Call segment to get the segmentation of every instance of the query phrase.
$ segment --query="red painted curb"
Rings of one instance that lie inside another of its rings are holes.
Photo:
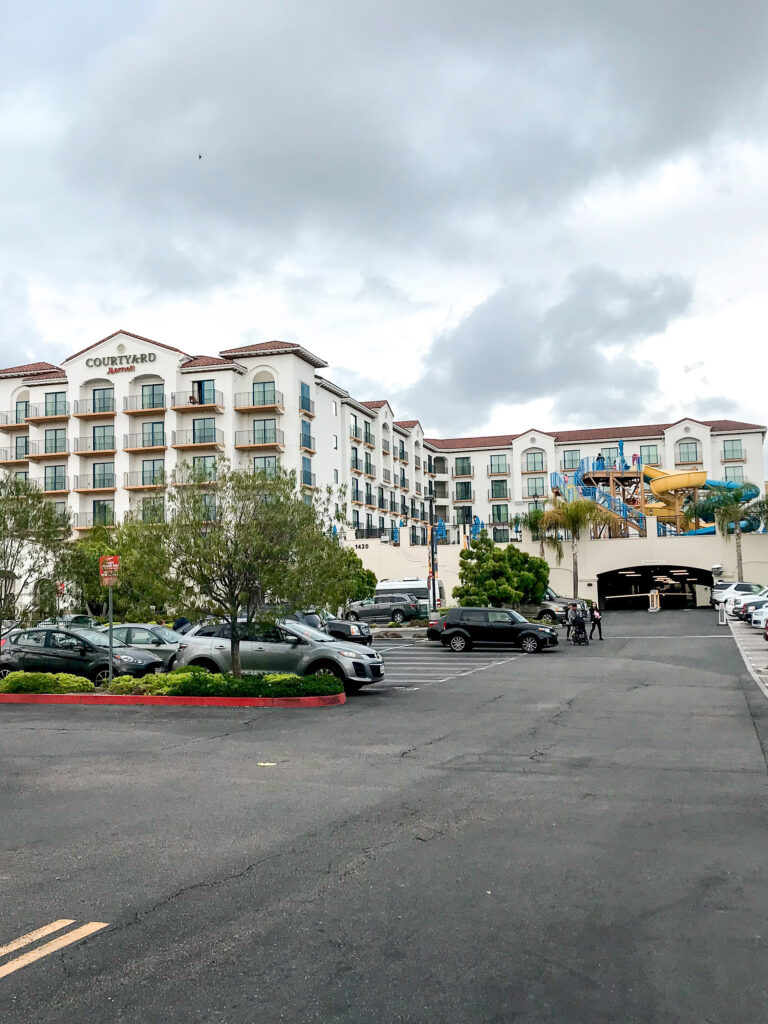
[[[126,705],[185,706],[301,708],[299,707],[322,707],[343,705],[346,701],[346,694],[303,697],[258,698],[240,697],[196,697],[148,695],[105,695],[89,693],[59,694],[18,694],[4,693],[0,694],[0,703],[13,704]]]

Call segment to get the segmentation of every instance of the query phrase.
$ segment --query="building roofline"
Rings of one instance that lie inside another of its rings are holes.
[[[143,341],[156,346],[184,355],[189,359],[189,354],[173,346],[142,336],[136,334],[132,332],[120,329],[92,344],[67,357],[63,362],[63,364],[83,354],[93,348],[120,335],[124,335],[133,339]]]
[[[254,357],[262,357],[268,355],[282,355],[291,354],[295,355],[316,368],[323,368],[328,366],[327,362],[309,351],[299,344],[274,340],[269,342],[264,342],[222,350],[219,354],[223,357],[237,356],[241,358]]]

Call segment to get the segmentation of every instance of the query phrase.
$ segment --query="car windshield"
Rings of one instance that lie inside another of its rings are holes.
[[[525,622],[527,621],[524,616],[514,610],[508,609],[509,614],[515,622]]]
[[[71,631],[86,640],[93,645],[99,647],[109,647],[109,637],[108,632],[102,633],[95,630],[84,628],[76,628]],[[113,636],[113,646],[118,647],[127,646],[125,643]]]
[[[179,643],[182,639],[182,635],[167,627],[162,625],[155,625],[151,627],[152,631],[161,637],[168,643]]]
[[[291,621],[285,624],[287,632],[318,642],[336,642],[334,638],[325,633],[310,626],[305,623]]]

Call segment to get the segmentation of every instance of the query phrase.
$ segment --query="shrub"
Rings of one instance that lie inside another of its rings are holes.
[[[86,678],[65,673],[56,674],[40,672],[34,673],[30,672],[16,671],[8,674],[4,679],[0,680],[0,692],[7,693],[35,693],[46,694],[92,692],[95,688],[93,683]]]
[[[334,677],[305,676],[301,677],[288,673],[254,674],[238,679],[230,675],[214,674],[198,667],[187,670],[182,666],[166,675],[149,675],[137,680],[131,677],[121,677],[114,681],[110,693],[136,694],[151,693],[166,696],[253,697],[281,697],[330,695],[340,693],[344,686]]]

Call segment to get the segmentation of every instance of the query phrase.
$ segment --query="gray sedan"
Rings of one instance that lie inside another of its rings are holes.
[[[120,623],[113,626],[113,636],[132,647],[153,653],[162,659],[166,668],[171,668],[176,658],[179,645],[183,639],[182,635],[165,626],[156,624]],[[101,632],[108,632],[108,627],[102,627]]]
[[[250,629],[249,638],[240,641],[241,668],[246,672],[290,672],[299,675],[313,674],[334,676],[342,681],[347,692],[355,692],[362,687],[382,680],[384,676],[384,665],[380,654],[375,650],[337,640],[326,633],[300,622],[286,621],[273,626],[260,627],[254,624]],[[177,666],[198,665],[215,672],[231,672],[230,627],[225,622],[215,629],[215,635],[203,635],[183,636],[176,662]]]

